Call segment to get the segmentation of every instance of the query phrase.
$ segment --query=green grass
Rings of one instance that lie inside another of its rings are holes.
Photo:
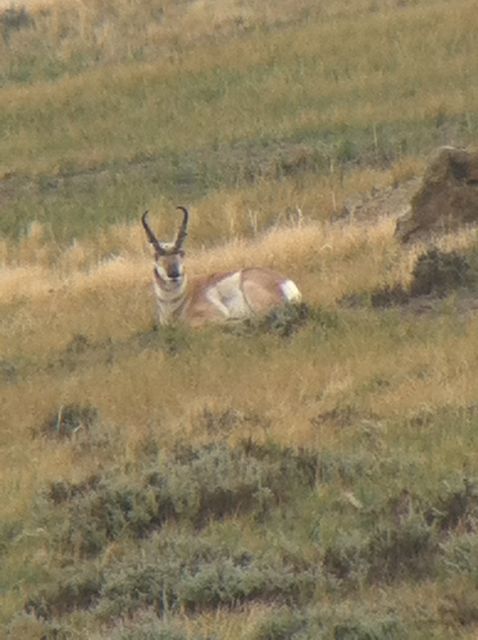
[[[27,233],[32,218],[44,224],[51,239],[62,244],[93,235],[100,228],[136,220],[139,212],[158,202],[200,202],[205,196],[220,189],[243,188],[265,181],[288,180],[293,182],[313,176],[329,176],[331,172],[349,172],[358,168],[389,167],[401,159],[429,152],[437,146],[452,139],[461,145],[472,139],[477,123],[476,115],[448,118],[445,124],[447,135],[433,121],[383,123],[372,128],[368,125],[363,128],[344,125],[324,130],[303,131],[285,139],[271,137],[267,139],[214,144],[203,149],[140,154],[134,159],[109,163],[91,170],[72,169],[56,174],[47,174],[32,178],[13,177],[4,182],[6,212],[1,221],[1,231],[12,239]],[[264,212],[262,230],[274,225],[275,218],[271,212]],[[327,212],[316,210],[309,213],[311,219],[327,218]],[[244,223],[247,213],[243,211],[242,218]]]
[[[326,5],[303,1],[177,3],[86,2],[8,10],[0,15],[0,313],[0,626],[8,640],[90,638],[94,640],[369,640],[475,638],[478,629],[476,528],[478,523],[477,434],[476,234],[468,230],[440,240],[432,253],[424,246],[402,248],[393,237],[394,218],[334,220],[349,195],[390,188],[422,171],[427,154],[438,144],[473,144],[477,129],[477,16],[475,3],[416,0],[406,3],[334,0]],[[174,205],[192,204],[188,268],[193,276],[260,263],[290,275],[300,286],[306,304],[240,325],[194,332],[184,327],[155,328],[150,288],[151,260],[137,217],[148,207],[160,237],[168,239],[176,225]]]
[[[445,3],[431,3],[403,10],[366,13],[350,10],[326,21],[304,19],[282,27],[261,28],[232,37],[226,48],[223,40],[191,44],[177,61],[161,57],[153,63],[129,61],[104,70],[100,65],[81,74],[63,75],[54,82],[33,81],[25,86],[11,85],[0,94],[2,141],[0,167],[5,175],[14,175],[3,187],[10,211],[1,221],[1,231],[17,238],[32,218],[46,222],[54,239],[61,241],[94,233],[95,227],[129,219],[138,208],[162,198],[194,201],[212,190],[300,173],[329,174],[358,165],[387,166],[403,157],[427,153],[437,144],[468,144],[476,135],[476,63],[474,35],[477,21],[467,1],[452,9]],[[434,36],[424,40],[420,35],[424,28]],[[33,177],[34,191],[28,185]]]

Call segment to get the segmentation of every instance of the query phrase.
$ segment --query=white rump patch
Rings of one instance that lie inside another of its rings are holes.
[[[285,299],[289,302],[300,302],[302,298],[302,295],[295,283],[292,280],[288,279],[281,283],[280,287],[283,293]]]

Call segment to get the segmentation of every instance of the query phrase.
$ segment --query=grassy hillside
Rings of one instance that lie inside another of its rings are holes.
[[[13,28],[4,16],[4,43],[0,56],[3,88],[0,97],[0,175],[5,176],[1,193],[3,213],[0,230],[12,238],[25,233],[32,218],[41,221],[56,242],[95,233],[98,227],[133,219],[141,206],[181,199],[199,203],[212,192],[286,179],[303,186],[300,179],[312,173],[340,184],[344,171],[354,166],[381,167],[422,154],[438,144],[471,142],[476,131],[477,96],[476,19],[474,2],[416,2],[407,4],[362,2],[332,2],[328,8],[310,2],[248,3],[161,3],[161,12],[156,4],[128,2],[106,5],[90,1],[29,12]],[[305,213],[314,219],[328,214],[320,202]],[[262,206],[261,229],[271,223],[271,207]],[[224,214],[224,204],[215,202],[217,215]]]
[[[475,232],[466,231],[436,240],[435,254],[423,245],[400,247],[393,236],[395,220],[407,202],[430,151],[438,144],[474,144],[477,131],[477,14],[474,2],[279,1],[148,2],[87,0],[56,5],[37,2],[0,13],[0,627],[8,639],[164,640],[471,639],[478,634],[478,584],[477,329],[478,256]],[[242,326],[190,331],[183,327],[157,329],[150,289],[151,255],[138,220],[147,206],[160,236],[168,239],[176,226],[175,204],[191,205],[188,269],[194,275],[255,264],[274,267],[295,278],[306,304]],[[380,194],[384,210],[342,217],[343,205],[358,194]],[[433,261],[434,279],[428,291],[420,280]]]

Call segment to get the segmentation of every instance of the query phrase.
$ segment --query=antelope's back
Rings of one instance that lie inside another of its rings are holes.
[[[264,268],[250,268],[242,270],[242,290],[248,305],[254,314],[266,313],[271,309],[277,306],[288,303],[296,303],[300,302],[302,296],[297,286],[292,280],[273,270]]]

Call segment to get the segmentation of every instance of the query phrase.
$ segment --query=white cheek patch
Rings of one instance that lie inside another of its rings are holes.
[[[167,274],[165,270],[161,265],[157,264],[155,266],[155,270],[158,277],[162,280],[168,280],[168,278]]]
[[[284,298],[289,302],[300,302],[302,298],[301,293],[293,281],[288,279],[281,283],[280,287],[282,291]]]

